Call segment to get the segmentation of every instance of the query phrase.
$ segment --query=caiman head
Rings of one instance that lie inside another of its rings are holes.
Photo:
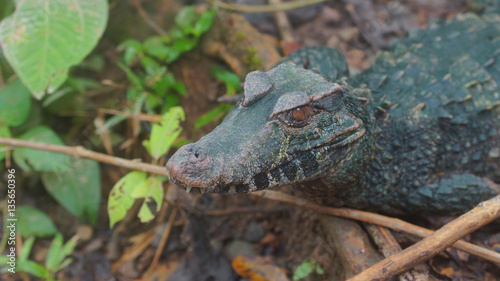
[[[195,143],[183,146],[172,156],[167,165],[171,180],[179,186],[191,190],[233,193],[249,192],[282,185],[301,182],[329,175],[334,171],[339,171],[351,161],[356,161],[357,148],[367,133],[367,126],[371,119],[366,109],[366,99],[355,97],[350,91],[347,86],[329,82],[315,72],[301,68],[291,63],[285,63],[267,72],[254,71],[248,74],[244,86],[244,98],[215,130]]]

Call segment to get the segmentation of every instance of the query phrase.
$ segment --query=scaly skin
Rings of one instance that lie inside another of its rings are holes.
[[[322,47],[315,47],[298,51],[286,60],[300,64],[284,63],[267,72],[251,72],[245,80],[245,97],[233,110],[219,127],[196,143],[184,146],[171,158],[167,165],[172,181],[181,187],[212,192],[242,193],[289,184],[294,184],[315,199],[326,205],[343,206],[394,213],[419,213],[452,214],[463,212],[480,202],[498,193],[500,178],[500,58],[500,16],[490,13],[482,18],[472,15],[459,15],[449,23],[432,25],[428,30],[415,32],[407,39],[400,41],[390,51],[381,53],[373,66],[363,74],[349,78],[347,83],[339,82],[346,71],[345,61],[336,51]]]

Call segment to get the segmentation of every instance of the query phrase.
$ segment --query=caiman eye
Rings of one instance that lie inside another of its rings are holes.
[[[298,121],[298,122],[306,120],[311,114],[312,113],[310,107],[308,106],[302,106],[291,110],[290,115],[290,116],[293,121]]]

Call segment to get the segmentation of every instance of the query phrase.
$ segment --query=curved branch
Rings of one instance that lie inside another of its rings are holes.
[[[205,0],[209,3],[224,9],[239,12],[252,13],[274,12],[294,9],[327,1],[328,0],[308,0],[302,1],[304,0],[293,1],[276,4],[270,5],[238,5],[226,3],[220,1],[214,0]]]
[[[66,154],[81,158],[85,158],[94,160],[100,162],[130,169],[137,170],[160,175],[167,176],[169,175],[165,167],[116,157],[88,150],[81,146],[67,146],[55,145],[11,138],[0,137],[0,145],[6,145],[16,147],[23,147],[54,152]]]

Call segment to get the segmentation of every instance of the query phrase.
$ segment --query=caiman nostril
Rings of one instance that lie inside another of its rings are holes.
[[[191,148],[187,149],[185,153],[186,153],[190,162],[192,163],[204,161],[207,157],[207,153],[205,151],[198,148],[190,147]]]

